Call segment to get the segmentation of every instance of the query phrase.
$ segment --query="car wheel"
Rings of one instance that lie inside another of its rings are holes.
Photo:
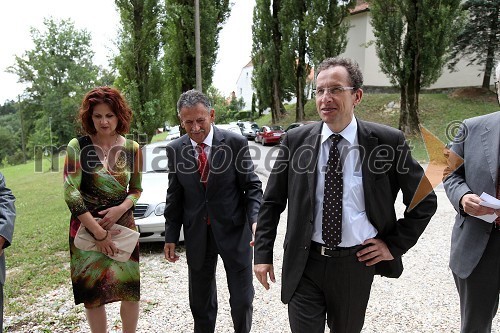
[[[266,144],[265,137],[264,139],[263,137],[261,142],[264,147]]]

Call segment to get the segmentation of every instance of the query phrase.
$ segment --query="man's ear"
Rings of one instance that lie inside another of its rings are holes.
[[[212,123],[215,123],[215,111],[216,110],[212,109],[210,111],[210,118]]]
[[[363,90],[360,88],[356,90],[355,94],[355,98],[354,103],[353,103],[355,107],[361,102],[363,94]]]

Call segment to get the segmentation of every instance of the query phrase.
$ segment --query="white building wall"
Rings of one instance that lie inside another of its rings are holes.
[[[348,41],[345,52],[340,56],[351,58],[357,61],[363,73],[365,86],[382,87],[391,87],[390,79],[380,70],[380,62],[373,42],[367,47],[369,43],[374,41],[375,39],[370,21],[371,17],[369,11],[365,11],[348,17],[351,27],[348,32]],[[445,67],[440,78],[429,89],[455,88],[473,86],[481,86],[483,77],[482,68],[477,66],[467,66],[467,60],[461,60],[456,67],[457,71],[452,73]],[[243,97],[245,103],[244,110],[251,110],[251,106],[253,90],[251,81],[252,77],[253,66],[250,65],[243,68],[237,82],[236,98]],[[293,97],[290,101],[285,101],[285,103],[295,103],[297,98]]]
[[[367,48],[368,43],[375,40],[372,27],[370,22],[371,18],[369,10],[351,16],[348,18],[351,25],[348,35],[348,43],[345,51],[341,56],[348,57],[356,60],[360,66],[364,76],[364,86],[386,87],[391,86],[390,80],[380,69],[380,62],[376,52],[374,42]],[[476,66],[466,66],[467,62],[462,60],[456,65],[457,72],[450,73],[446,66],[443,70],[441,77],[432,85],[428,88],[432,89],[453,88],[472,86],[481,86],[483,74],[482,73],[483,68]]]
[[[253,95],[252,78],[253,66],[245,66],[242,70],[236,84],[236,91],[235,93],[237,98],[243,97],[244,102],[245,104],[243,110],[251,110],[252,96]]]

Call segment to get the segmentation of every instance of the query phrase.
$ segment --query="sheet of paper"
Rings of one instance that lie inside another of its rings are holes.
[[[492,196],[484,192],[483,192],[480,197],[483,201],[479,203],[481,204],[479,205],[496,209],[500,209],[500,200],[499,200]]]
[[[491,208],[496,209],[500,209],[500,200],[499,200],[492,196],[484,192],[483,192],[480,197],[483,201],[480,202],[480,205]],[[491,223],[495,221],[495,220],[498,216],[494,213],[490,214],[478,216],[472,215],[489,223]]]
[[[485,221],[489,223],[493,223],[497,217],[497,215],[495,214],[486,214],[488,215],[474,216]],[[475,215],[470,214],[473,216]]]

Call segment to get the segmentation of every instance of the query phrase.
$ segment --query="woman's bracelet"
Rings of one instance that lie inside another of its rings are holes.
[[[105,237],[104,237],[101,239],[99,239],[95,238],[95,235],[94,237],[95,240],[99,242],[102,241],[104,241],[108,236],[109,231],[107,229],[106,232]]]

